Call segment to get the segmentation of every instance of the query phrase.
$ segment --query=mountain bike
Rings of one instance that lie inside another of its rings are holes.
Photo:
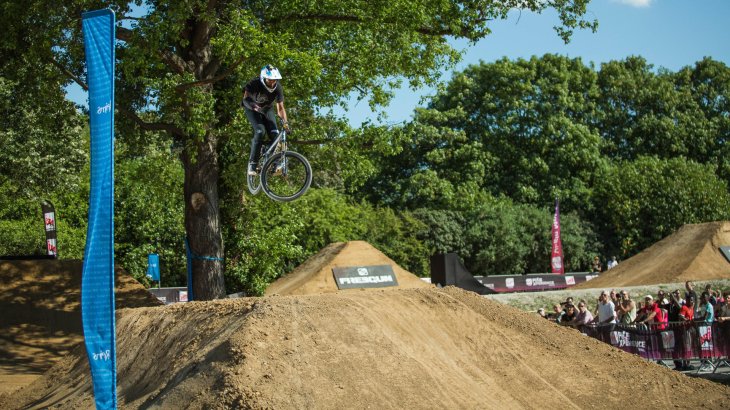
[[[258,194],[262,189],[267,196],[273,200],[281,202],[289,202],[302,196],[310,187],[312,180],[312,169],[307,159],[302,155],[296,152],[288,150],[287,137],[287,132],[283,129],[269,146],[262,146],[259,160],[256,167],[257,175],[247,175],[248,190],[254,195]]]

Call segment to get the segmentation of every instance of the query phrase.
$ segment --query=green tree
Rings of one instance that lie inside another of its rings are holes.
[[[429,249],[416,237],[426,229],[424,224],[407,212],[397,212],[387,208],[377,208],[365,202],[357,203],[335,190],[315,188],[299,200],[291,203],[277,204],[261,196],[252,198],[244,197],[247,202],[240,213],[232,214],[224,219],[226,228],[226,245],[230,256],[227,260],[227,287],[234,291],[243,291],[250,295],[261,295],[269,283],[293,269],[325,246],[333,242],[356,240],[365,240],[382,251],[403,267],[418,275],[425,275],[428,271]]]
[[[621,160],[605,170],[596,187],[595,198],[599,224],[606,244],[611,249],[617,249],[626,257],[634,254],[670,234],[682,225],[688,223],[697,223],[728,219],[730,215],[730,198],[727,183],[716,176],[715,166],[711,164],[704,165],[682,158],[662,159],[655,157],[639,157],[636,161]]]
[[[402,150],[397,156],[383,159],[382,171],[368,186],[370,197],[376,200],[412,207],[424,201],[439,203],[439,207],[453,207],[464,201],[471,202],[475,192],[482,189],[495,195],[505,195],[516,201],[540,206],[550,202],[558,195],[565,207],[587,213],[595,171],[606,163],[601,154],[602,141],[595,126],[597,89],[595,72],[579,60],[551,55],[526,60],[510,61],[506,59],[472,66],[454,77],[432,100],[427,109],[418,110],[413,122],[401,129]]]
[[[224,254],[220,215],[219,181],[221,170],[218,154],[229,138],[240,138],[247,134],[222,131],[247,128],[238,108],[242,85],[266,63],[274,62],[287,74],[286,84],[292,117],[343,101],[354,90],[369,98],[373,106],[386,102],[390,96],[389,89],[404,77],[413,87],[432,82],[441,66],[454,62],[459,54],[447,44],[446,36],[476,40],[489,34],[488,21],[506,17],[510,9],[541,11],[555,8],[560,20],[557,33],[567,41],[573,29],[581,27],[595,28],[596,22],[583,20],[588,0],[545,2],[536,0],[470,1],[311,2],[291,1],[282,2],[186,1],[105,2],[68,0],[49,10],[44,1],[4,4],[0,21],[13,28],[8,35],[17,51],[24,49],[27,56],[53,63],[83,86],[82,42],[78,18],[82,10],[106,7],[114,8],[120,23],[117,27],[118,51],[117,107],[120,128],[135,126],[147,131],[166,131],[182,149],[180,156],[184,170],[185,229],[193,252],[218,259],[193,261],[194,292],[197,298],[210,299],[225,295],[222,258]],[[132,4],[144,4],[145,15],[133,19],[128,16]],[[308,124],[292,122],[305,134]]]

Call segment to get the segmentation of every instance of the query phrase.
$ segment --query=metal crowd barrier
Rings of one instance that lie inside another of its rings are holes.
[[[646,359],[659,361],[664,360],[699,360],[713,366],[713,372],[721,365],[730,365],[730,321],[708,323],[688,322],[670,322],[664,325],[650,324],[596,324],[584,325],[578,329],[584,334],[600,340],[626,352],[636,354]]]

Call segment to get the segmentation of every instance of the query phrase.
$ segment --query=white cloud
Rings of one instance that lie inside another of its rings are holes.
[[[634,7],[649,7],[653,0],[612,0],[612,1],[620,3]]]

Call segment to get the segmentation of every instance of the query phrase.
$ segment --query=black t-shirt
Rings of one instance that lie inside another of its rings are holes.
[[[250,81],[245,87],[245,89],[250,97],[254,100],[254,102],[263,108],[270,108],[274,102],[284,102],[283,88],[280,82],[278,80],[274,92],[269,92],[267,89],[258,77]]]

